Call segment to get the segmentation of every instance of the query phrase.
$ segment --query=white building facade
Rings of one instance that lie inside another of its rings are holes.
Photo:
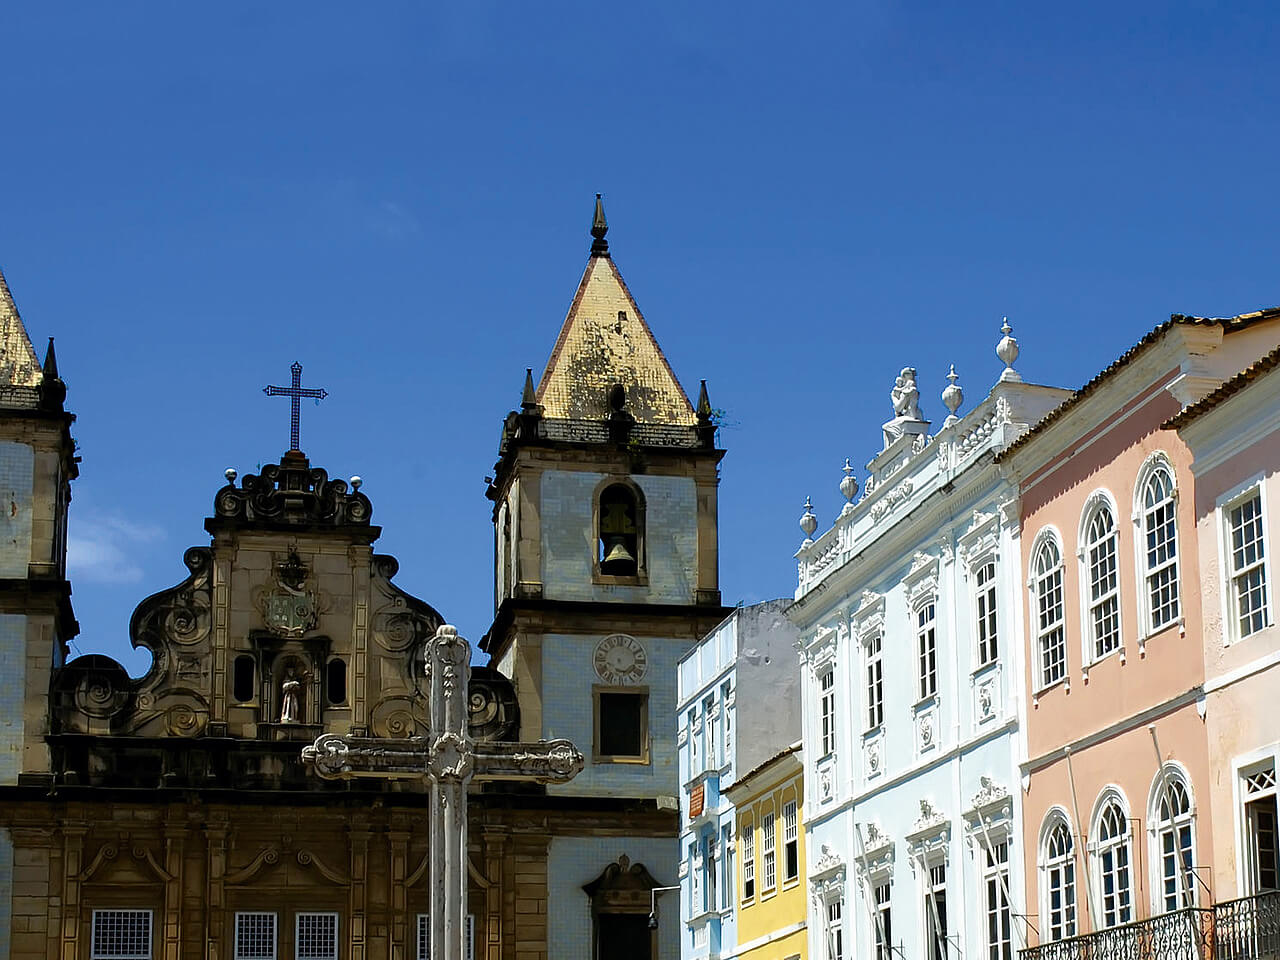
[[[807,538],[798,553],[799,582],[790,616],[800,631],[810,910],[810,957],[831,960],[850,958],[1013,958],[1025,933],[1016,840],[1021,832],[1018,774],[1022,623],[1016,492],[993,462],[993,455],[1069,395],[1068,391],[1027,384],[1011,369],[1018,349],[1007,328],[997,350],[1007,367],[986,398],[962,419],[955,416],[963,399],[953,370],[942,400],[952,413],[934,436],[919,411],[914,369],[904,368],[892,392],[895,417],[884,425],[883,449],[868,463],[869,478],[861,498],[848,460],[840,487],[847,502],[832,527],[813,540],[818,525],[808,502],[801,523]]]

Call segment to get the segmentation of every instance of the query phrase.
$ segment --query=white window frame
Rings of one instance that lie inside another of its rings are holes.
[[[1030,602],[1035,634],[1033,692],[1039,694],[1060,683],[1069,683],[1069,664],[1065,617],[1066,590],[1065,577],[1065,564],[1061,536],[1054,527],[1045,527],[1037,534],[1030,552],[1029,575],[1027,583],[1030,593]],[[1040,605],[1043,588],[1046,583],[1057,592],[1057,617],[1045,626]],[[1056,633],[1058,637],[1053,642],[1054,649],[1059,650],[1062,662],[1060,675],[1046,679],[1046,640]],[[1057,553],[1056,564],[1042,572],[1040,568],[1040,555],[1050,547]],[[1056,576],[1056,587],[1052,582]]]
[[[279,927],[278,916],[274,911],[236,911],[234,918],[233,945],[233,960],[276,960],[278,952]],[[242,953],[240,947],[241,920],[249,918],[265,918],[270,917],[271,931],[271,950],[269,954],[255,953]]]
[[[833,662],[829,662],[818,675],[818,684],[820,707],[820,728],[821,750],[820,759],[835,754],[837,744],[836,719],[837,713],[835,671]]]
[[[883,655],[884,635],[882,630],[877,629],[863,637],[864,663],[864,686],[866,713],[866,733],[870,733],[882,728],[884,721],[884,659]]]
[[[930,595],[912,607],[916,641],[917,684],[918,704],[938,697],[938,649],[937,626],[937,597]]]
[[[1044,943],[1075,937],[1080,933],[1079,913],[1080,869],[1077,854],[1077,840],[1070,817],[1062,807],[1054,807],[1047,813],[1042,827],[1039,848],[1039,878],[1041,934]],[[1053,919],[1052,897],[1055,887],[1055,876],[1061,883],[1061,923],[1056,925]],[[1058,829],[1065,831],[1068,846],[1065,854],[1051,852],[1051,847]]]
[[[721,830],[721,847],[722,851],[721,862],[722,876],[720,910],[728,910],[732,907],[734,895],[734,883],[732,829],[731,824],[725,824]]]
[[[1236,773],[1233,786],[1238,854],[1236,858],[1238,890],[1244,895],[1251,896],[1270,889],[1261,886],[1254,861],[1252,827],[1248,817],[1247,807],[1249,803],[1272,797],[1280,808],[1280,746],[1272,746],[1237,758],[1233,765]],[[1247,780],[1269,769],[1273,781],[1271,786],[1251,791],[1247,787]]]
[[[749,904],[755,901],[758,895],[756,888],[755,869],[755,829],[754,816],[744,821],[739,823],[739,841],[742,848],[742,871],[743,885],[741,899],[744,904]],[[749,883],[751,888],[749,893],[747,889]]]
[[[727,680],[721,687],[721,733],[723,756],[721,766],[727,765],[730,761],[732,754],[732,708],[734,701],[732,695],[733,688]]]
[[[951,928],[954,918],[948,911],[948,888],[950,880],[946,858],[940,857],[936,859],[922,859],[920,907],[921,911],[921,957],[927,960],[936,960],[940,956],[946,960],[954,954],[950,944]],[[935,926],[935,913],[937,898],[940,892],[942,896],[942,905],[937,918],[941,925],[941,938]]]
[[[90,954],[91,960],[152,960],[154,949],[154,910],[147,908],[133,908],[123,907],[118,908],[94,909],[91,918],[91,937]],[[147,930],[146,934],[147,946],[146,952],[122,952],[105,949],[111,945],[99,942],[99,917],[106,919],[110,915],[137,918],[145,916]]]
[[[775,892],[778,886],[777,875],[777,843],[776,816],[774,810],[770,809],[761,815],[761,830],[762,880],[762,894],[766,895]]]
[[[1138,472],[1134,493],[1132,521],[1135,535],[1134,548],[1135,566],[1139,588],[1137,600],[1139,628],[1138,632],[1139,654],[1144,651],[1146,639],[1154,634],[1184,623],[1183,596],[1181,586],[1182,563],[1181,558],[1182,533],[1178,515],[1180,504],[1180,488],[1177,475],[1171,460],[1164,451],[1157,451],[1149,456]],[[1149,516],[1153,509],[1146,506],[1146,493],[1158,472],[1164,472],[1169,477],[1173,548],[1170,558],[1151,566],[1148,558]],[[1171,619],[1157,626],[1153,621],[1155,606],[1152,602],[1151,580],[1170,568],[1172,572],[1175,610]]]
[[[887,875],[869,880],[871,887],[871,939],[873,946],[875,960],[894,960],[894,951],[892,941],[892,881]]]
[[[835,895],[822,900],[822,907],[823,931],[827,960],[843,960],[844,956],[843,919],[843,896]]]
[[[415,954],[416,960],[430,960],[430,938],[431,934],[430,917],[429,913],[419,913],[416,917],[416,950]]]
[[[1092,821],[1091,836],[1097,838],[1090,844],[1092,856],[1093,883],[1097,899],[1099,928],[1108,928],[1129,923],[1136,919],[1135,889],[1134,839],[1128,805],[1123,794],[1117,787],[1109,786],[1102,792],[1097,803]],[[1102,831],[1104,817],[1113,806],[1118,810],[1122,827],[1119,836],[1104,839]],[[1108,922],[1106,883],[1108,873],[1116,877],[1115,892],[1114,922]],[[1120,879],[1122,873],[1128,878],[1122,903]],[[1124,867],[1119,866],[1117,854],[1124,851]],[[1112,857],[1110,871],[1104,862],[1108,856]]]
[[[1011,839],[1007,831],[1002,831],[997,835],[990,836],[990,846],[984,843],[978,843],[978,853],[981,870],[981,889],[983,902],[982,933],[984,952],[987,960],[1013,960],[1013,906],[1009,899],[1012,894],[1009,886],[1010,870],[1010,851]],[[1003,927],[1003,935],[994,943],[991,939],[992,915],[995,915],[997,928]],[[1000,860],[995,856],[997,850],[1003,850],[1004,859]]]
[[[799,840],[798,825],[798,802],[795,798],[784,802],[782,807],[783,829],[783,885],[789,885],[798,881],[800,876]],[[789,859],[788,852],[789,848],[794,848],[796,869],[795,874],[789,876],[787,872]]]
[[[298,911],[295,916],[293,951],[295,960],[338,960],[340,946],[341,924],[339,913],[335,911]],[[331,954],[311,954],[305,956],[299,953],[302,925],[305,918],[321,918],[328,917],[333,918],[334,935],[333,940],[333,950]]]
[[[1000,657],[999,625],[1000,621],[998,593],[998,568],[995,553],[991,551],[976,559],[972,565],[974,634],[976,663],[976,669],[983,669],[997,663]],[[989,657],[985,655],[988,648],[992,651]],[[989,568],[991,574],[986,576]]]
[[[1219,532],[1219,554],[1222,573],[1221,590],[1224,627],[1222,633],[1224,645],[1228,645],[1248,639],[1275,624],[1275,604],[1271,557],[1275,544],[1268,544],[1269,520],[1269,505],[1267,501],[1267,488],[1262,474],[1251,478],[1220,497],[1217,502],[1217,524]],[[1240,628],[1236,578],[1238,574],[1234,567],[1234,553],[1232,545],[1231,511],[1256,495],[1259,503],[1259,522],[1261,526],[1263,555],[1260,567],[1263,579],[1264,599],[1262,610],[1264,624],[1261,629],[1242,635]]]
[[[1120,566],[1119,515],[1114,499],[1108,491],[1098,490],[1091,493],[1082,509],[1077,551],[1081,605],[1081,622],[1082,660],[1085,670],[1117,653],[1124,659]],[[1097,596],[1093,595],[1095,576],[1094,551],[1105,551],[1106,540],[1110,540],[1110,562],[1113,585]],[[1100,636],[1097,626],[1098,611],[1110,606],[1110,614],[1102,614],[1114,619],[1114,634],[1109,647],[1099,651]],[[1111,528],[1096,541],[1091,538],[1094,524],[1104,513],[1109,514]]]
[[[1197,853],[1196,804],[1190,777],[1185,768],[1175,762],[1166,762],[1153,780],[1149,798],[1147,819],[1149,882],[1148,887],[1151,893],[1151,907],[1153,915],[1200,905],[1195,858]],[[1181,892],[1181,901],[1176,901],[1173,907],[1168,904],[1164,886],[1167,879],[1164,845],[1165,835],[1172,833],[1174,838],[1175,865],[1181,861],[1181,840],[1184,829],[1189,840],[1189,849],[1192,860],[1189,868],[1183,870],[1180,889],[1177,877],[1173,877],[1175,897]],[[1172,825],[1162,817],[1162,812],[1166,799],[1180,788],[1187,799],[1187,811],[1173,815]]]
[[[703,726],[705,759],[704,768],[713,770],[719,766],[716,746],[716,733],[719,719],[715,709],[716,699],[714,692],[703,699]]]

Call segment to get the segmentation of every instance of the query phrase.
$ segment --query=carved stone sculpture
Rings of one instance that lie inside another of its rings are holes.
[[[301,723],[301,704],[303,683],[292,670],[286,675],[281,687],[281,704],[280,723]]]
[[[928,422],[923,420],[919,406],[919,391],[916,381],[916,369],[905,366],[901,371],[890,394],[894,417],[883,425],[885,449],[904,434],[914,437],[923,437],[927,435]]]

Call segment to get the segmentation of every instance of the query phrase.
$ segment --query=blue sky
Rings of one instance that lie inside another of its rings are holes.
[[[727,603],[791,594],[801,502],[811,494],[824,528],[838,510],[842,459],[864,464],[876,451],[896,370],[918,367],[924,413],[940,425],[946,368],[954,362],[971,408],[996,378],[1000,318],[1008,314],[1023,351],[1017,367],[1030,380],[1077,387],[1170,312],[1224,315],[1280,304],[1276,249],[1279,74],[1271,67],[1280,21],[1274,4],[517,4],[121,4],[10,4],[4,19],[3,138],[0,154],[0,262],[35,342],[54,334],[84,461],[72,504],[72,573],[81,652],[108,651],[138,671],[148,658],[128,652],[127,621],[138,600],[181,579],[183,548],[207,541],[202,525],[227,466],[250,473],[286,448],[288,403],[262,396],[296,358],[330,399],[303,409],[303,449],[334,476],[361,475],[384,533],[378,548],[401,559],[400,581],[478,641],[492,615],[490,510],[483,494],[504,413],[517,404],[525,366],[543,367],[587,258],[593,193],[605,193],[614,257],[687,390],[703,377],[729,420],[721,490],[722,588]]]

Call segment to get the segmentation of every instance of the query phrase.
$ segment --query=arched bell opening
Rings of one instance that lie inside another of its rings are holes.
[[[640,576],[643,566],[644,502],[639,490],[629,483],[617,481],[608,484],[599,493],[596,514],[597,529],[595,565],[599,574],[606,577],[636,578]]]

